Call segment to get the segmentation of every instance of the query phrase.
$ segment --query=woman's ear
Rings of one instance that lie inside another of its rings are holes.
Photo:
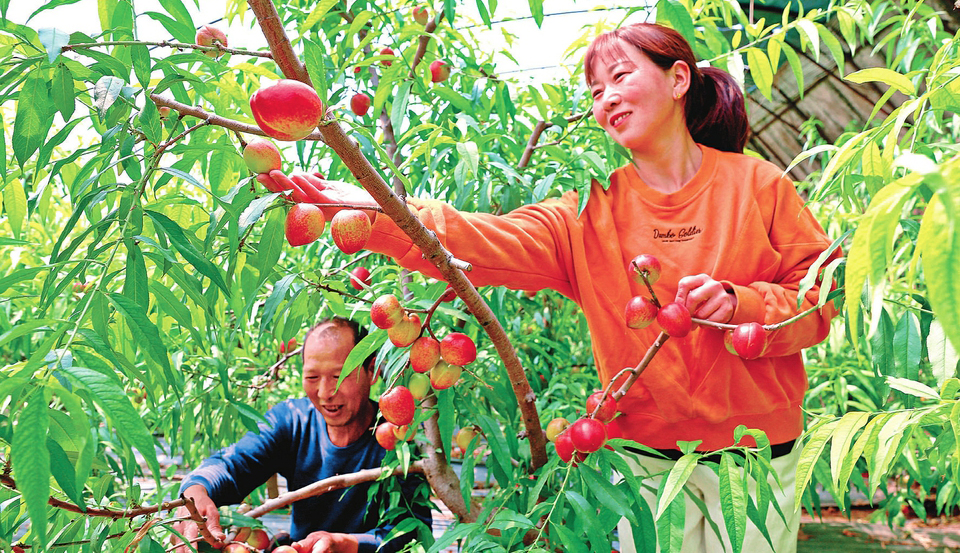
[[[683,97],[689,89],[691,81],[691,69],[687,63],[681,60],[675,61],[670,70],[672,74],[674,90],[673,89],[674,98],[678,99]]]

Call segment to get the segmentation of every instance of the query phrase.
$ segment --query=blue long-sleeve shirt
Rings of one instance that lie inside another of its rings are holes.
[[[215,504],[222,505],[238,503],[276,472],[287,480],[288,489],[295,490],[325,478],[380,466],[386,451],[376,442],[373,432],[367,432],[356,441],[344,447],[335,446],[328,436],[325,422],[308,398],[289,399],[271,408],[264,416],[270,424],[259,424],[260,434],[249,432],[236,443],[215,453],[184,479],[181,490],[196,484],[202,484]],[[378,506],[371,504],[368,509],[368,483],[294,502],[292,507],[290,536],[296,541],[317,530],[352,534],[359,540],[359,551],[390,553],[398,550],[416,536],[413,532],[384,544],[383,539],[393,526],[377,524]],[[403,493],[411,505],[416,487],[424,481],[416,476],[402,480]],[[431,523],[429,508],[415,505],[413,513],[429,527]]]

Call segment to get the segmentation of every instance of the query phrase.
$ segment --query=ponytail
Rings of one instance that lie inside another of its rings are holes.
[[[743,94],[736,81],[728,72],[712,67],[707,67],[699,70],[702,75],[701,86],[694,94],[688,93],[689,97],[685,106],[686,124],[695,142],[723,151],[742,153],[748,138],[749,129]]]
[[[660,25],[648,23],[636,23],[601,35],[589,46],[584,58],[585,77],[589,85],[593,80],[593,64],[598,56],[620,57],[625,55],[622,49],[624,43],[634,45],[655,64],[665,71],[671,68],[676,61],[683,61],[689,66],[691,75],[690,87],[684,97],[684,113],[687,127],[695,142],[723,151],[741,153],[746,143],[749,131],[744,97],[736,80],[727,72],[714,67],[699,68],[689,43],[675,30]]]

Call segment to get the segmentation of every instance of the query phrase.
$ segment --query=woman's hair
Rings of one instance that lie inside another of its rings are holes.
[[[584,59],[585,74],[588,85],[593,82],[593,68],[598,58],[609,56],[618,58],[627,56],[623,50],[623,43],[635,46],[656,65],[665,71],[671,68],[676,61],[683,61],[689,66],[691,74],[690,87],[684,97],[684,111],[687,128],[696,142],[720,150],[739,153],[743,151],[749,131],[743,94],[734,78],[727,72],[714,67],[699,68],[690,45],[679,32],[667,27],[649,23],[637,23],[605,33],[596,38],[587,49]]]

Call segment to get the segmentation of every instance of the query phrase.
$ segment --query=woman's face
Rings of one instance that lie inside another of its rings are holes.
[[[621,43],[621,52],[613,51],[597,56],[593,69],[593,81],[590,87],[593,100],[593,114],[598,124],[619,144],[635,153],[650,151],[658,142],[669,138],[671,132],[686,131],[682,102],[674,97],[676,93],[684,94],[688,88],[684,62],[677,62],[668,70],[661,69],[637,48],[629,44]]]

